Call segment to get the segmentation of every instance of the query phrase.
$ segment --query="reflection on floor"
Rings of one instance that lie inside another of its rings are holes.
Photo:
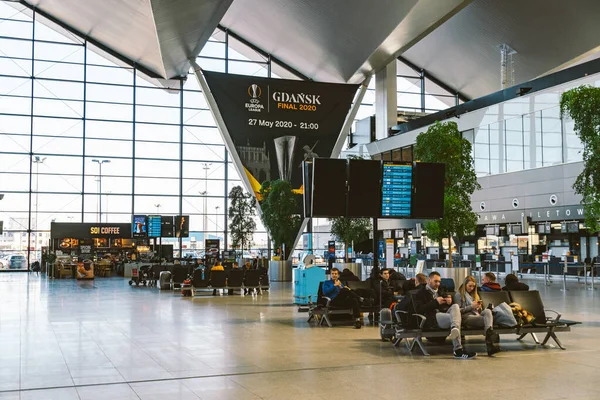
[[[585,321],[568,334],[558,334],[567,350],[535,347],[529,339],[520,344],[507,336],[502,336],[502,346],[507,350],[493,359],[483,355],[472,361],[451,359],[451,345],[430,346],[432,357],[409,356],[403,348],[398,350],[379,340],[377,327],[366,327],[358,331],[342,324],[333,328],[320,328],[306,323],[306,314],[298,313],[292,302],[291,284],[278,284],[262,296],[235,296],[184,298],[173,292],[160,292],[155,288],[130,287],[123,278],[98,278],[94,281],[52,280],[23,273],[1,273],[0,278],[0,399],[225,399],[234,398],[313,399],[418,398],[455,399],[470,394],[488,399],[513,397],[523,393],[527,399],[600,399],[600,387],[595,380],[600,366],[600,291],[590,292],[574,281],[568,283],[570,291],[560,292],[561,284],[545,287],[542,280],[526,282],[540,291],[547,307],[561,312],[565,318]],[[485,354],[484,341],[468,338],[467,346]]]

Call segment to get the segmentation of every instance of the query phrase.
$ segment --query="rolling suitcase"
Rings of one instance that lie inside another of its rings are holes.
[[[171,288],[171,283],[170,285],[171,279],[171,272],[167,271],[161,271],[159,277],[159,286],[160,290],[170,290]]]

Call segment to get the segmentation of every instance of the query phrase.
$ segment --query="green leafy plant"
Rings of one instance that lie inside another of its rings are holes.
[[[585,224],[590,233],[600,232],[600,225],[598,221],[600,214],[600,88],[593,87],[588,85],[585,85],[566,91],[561,95],[560,106],[561,116],[569,116],[573,121],[575,131],[581,141],[583,148],[583,170],[576,179],[573,188],[576,194],[582,195],[581,203],[584,207]]]
[[[441,244],[443,238],[448,238],[450,245],[452,236],[463,237],[475,231],[477,223],[477,215],[471,208],[471,196],[475,190],[480,189],[474,167],[471,143],[462,137],[455,122],[448,122],[442,123],[438,121],[425,132],[417,137],[416,144],[414,149],[415,159],[422,162],[428,162],[445,163],[444,217],[440,219],[426,222],[425,227],[428,237]],[[452,265],[452,257],[450,257],[450,268]]]
[[[256,215],[256,200],[253,195],[244,192],[242,186],[234,186],[229,193],[229,198],[231,202],[228,212],[229,226],[231,240],[233,248],[240,248],[243,256],[244,249],[250,249],[254,233],[256,229],[256,223],[253,217]]]
[[[283,180],[276,180],[263,182],[259,192],[262,200],[260,203],[261,213],[261,219],[265,227],[268,231],[274,243],[276,249],[284,245],[285,251],[283,255],[283,259],[287,259],[292,252],[295,239],[301,226],[301,217],[296,213],[298,209],[297,195],[294,194],[291,183]]]
[[[367,239],[372,228],[370,218],[359,218],[337,217],[328,220],[331,222],[331,233],[335,238],[336,240],[344,243],[346,261],[348,261],[348,245],[354,242],[356,243],[361,242]]]

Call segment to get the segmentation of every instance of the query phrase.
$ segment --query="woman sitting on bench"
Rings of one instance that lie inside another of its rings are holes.
[[[492,310],[488,309],[482,309],[482,303],[477,290],[477,284],[476,279],[472,276],[467,276],[454,296],[454,303],[459,305],[462,316],[462,326],[470,328],[484,328],[485,334],[487,353],[490,356],[500,351],[499,342],[499,335],[493,329],[493,319]]]

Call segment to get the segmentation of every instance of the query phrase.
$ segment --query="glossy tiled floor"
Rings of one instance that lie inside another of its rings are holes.
[[[97,279],[93,282],[55,281],[22,273],[0,273],[0,400],[33,399],[85,400],[104,399],[300,399],[431,398],[452,400],[469,396],[490,399],[520,396],[529,399],[600,399],[600,386],[596,381],[600,365],[600,293],[585,290],[575,282],[569,282],[569,292],[561,292],[559,284],[546,288],[541,280],[528,282],[541,291],[547,307],[561,311],[565,318],[582,320],[586,324],[574,328],[572,333],[559,335],[568,349],[536,348],[530,340],[518,344],[512,337],[503,336],[502,345],[507,351],[494,358],[483,356],[471,361],[451,359],[451,346],[430,346],[432,357],[412,356],[379,340],[377,327],[355,330],[348,326],[320,328],[305,323],[306,314],[300,314],[292,304],[291,285],[279,284],[263,296],[247,296],[183,298],[176,294],[155,289],[129,287],[123,278]],[[485,350],[482,340],[469,339],[468,346],[482,354]]]

